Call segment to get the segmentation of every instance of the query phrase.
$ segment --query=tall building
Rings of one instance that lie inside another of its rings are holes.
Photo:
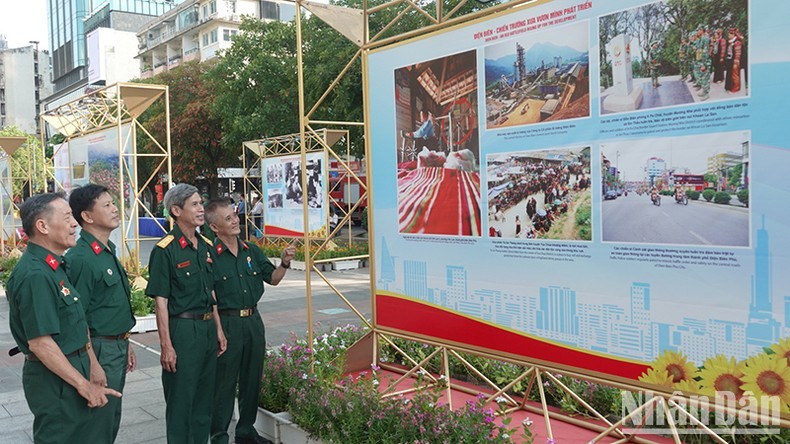
[[[663,159],[656,157],[650,157],[647,161],[645,172],[646,172],[646,179],[649,185],[651,186],[655,184],[655,181],[663,175],[667,168],[666,163]]]
[[[8,48],[7,43],[4,36],[0,35],[0,128],[8,126],[14,126],[30,134],[38,133],[39,127],[40,99],[51,94],[53,90],[53,86],[50,80],[50,61],[49,52],[45,50],[38,50],[38,42],[31,42],[30,46],[18,48]]]
[[[250,16],[266,21],[289,21],[295,18],[295,3],[277,1],[257,0],[187,0],[165,14],[150,21],[137,33],[139,51],[137,56],[142,78],[147,78],[176,67],[180,64],[189,61],[204,61],[215,57],[219,51],[231,47],[232,37],[238,33],[242,16]]]
[[[135,33],[154,16],[161,15],[183,0],[116,0],[102,1],[80,0],[47,0],[49,46],[52,50],[52,78],[54,85],[54,94],[45,98],[47,109],[52,109],[84,95],[89,84],[89,62],[88,35],[100,28],[107,28],[122,32]],[[123,53],[120,40],[112,51]],[[112,82],[105,80],[108,84],[130,79],[119,78]],[[130,39],[132,48],[130,53],[134,54],[134,42]],[[102,79],[96,84],[101,85]],[[133,64],[133,59],[127,62]]]

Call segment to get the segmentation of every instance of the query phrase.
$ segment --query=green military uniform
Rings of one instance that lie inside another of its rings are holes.
[[[710,38],[708,34],[704,32],[697,40],[695,46],[696,51],[697,71],[699,75],[697,82],[700,87],[700,91],[698,95],[704,100],[709,98],[711,75],[712,74],[711,67],[712,62],[710,54]]]
[[[44,248],[31,242],[13,271],[8,282],[7,293],[10,309],[10,330],[20,350],[27,355],[23,370],[23,387],[28,406],[34,415],[33,434],[35,443],[81,443],[92,425],[93,413],[77,390],[47,368],[29,349],[28,340],[50,335],[73,367],[88,380],[90,376],[90,364],[86,346],[88,342],[88,329],[79,294],[71,284],[64,268],[63,259]]]
[[[227,444],[229,439],[227,431],[231,420],[237,383],[239,400],[239,416],[234,436],[244,438],[254,438],[258,435],[253,426],[256,417],[265,350],[265,332],[263,323],[256,307],[264,291],[263,282],[271,283],[272,273],[276,268],[256,245],[238,241],[238,251],[235,257],[220,239],[215,238],[214,285],[222,327],[228,341],[228,346],[224,354],[218,358],[211,431],[213,444]]]
[[[206,443],[209,437],[217,352],[217,329],[211,315],[215,302],[212,294],[213,286],[211,242],[207,239],[197,235],[197,245],[192,245],[176,224],[172,231],[159,241],[151,253],[149,264],[150,275],[145,294],[152,297],[159,296],[167,299],[170,337],[177,356],[175,373],[162,371],[162,379],[166,404],[167,443]]]
[[[688,61],[689,63],[688,52],[689,44],[681,42],[679,45],[678,54],[678,62],[680,70],[681,80],[686,80],[689,74]]]
[[[110,241],[106,247],[87,231],[83,230],[75,247],[71,248],[65,256],[69,265],[67,272],[70,280],[81,296],[81,300],[90,332],[94,352],[106,375],[108,387],[122,393],[125,383],[128,360],[129,332],[136,322],[130,305],[130,287],[128,277],[125,270],[116,257],[116,246]],[[113,443],[119,431],[122,409],[122,398],[108,397],[108,404],[94,413],[94,426],[91,432],[94,439],[84,441]]]
[[[658,79],[659,75],[660,62],[658,56],[659,50],[657,42],[651,45],[650,51],[648,55],[648,68],[651,79],[651,83],[653,88],[660,86]]]

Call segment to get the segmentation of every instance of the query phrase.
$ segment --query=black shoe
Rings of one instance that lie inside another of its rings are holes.
[[[274,444],[273,442],[259,435],[253,438],[241,437],[235,437],[235,443],[238,444]]]

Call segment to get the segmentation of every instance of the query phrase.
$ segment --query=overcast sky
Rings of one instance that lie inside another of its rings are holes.
[[[751,140],[748,132],[729,132],[692,136],[659,138],[601,144],[601,151],[606,158],[611,161],[612,166],[618,166],[625,176],[626,180],[640,180],[644,178],[644,170],[650,157],[658,157],[663,159],[668,167],[689,168],[691,174],[704,174],[707,170],[707,163],[708,157],[721,153],[734,153],[740,155],[742,151],[742,142]]]
[[[39,41],[39,49],[49,49],[47,33],[46,8],[46,0],[31,0],[27,1],[11,0],[0,0],[0,34],[5,35],[9,48],[14,48],[30,46],[30,40]]]

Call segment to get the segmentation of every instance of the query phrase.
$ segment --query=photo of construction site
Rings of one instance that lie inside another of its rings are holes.
[[[590,117],[589,74],[589,21],[583,21],[530,34],[485,48],[486,124],[488,129],[499,128],[586,117]]]
[[[479,135],[477,123],[477,67],[475,50],[440,58],[395,69],[396,152],[398,169],[398,211],[400,232],[441,235],[481,236],[481,208],[479,160]]]

